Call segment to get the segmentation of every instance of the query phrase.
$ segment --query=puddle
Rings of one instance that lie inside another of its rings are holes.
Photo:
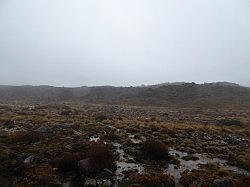
[[[121,148],[122,146],[121,144],[114,142],[112,144],[115,148],[116,146],[116,152],[117,152],[119,156],[119,160],[117,161],[116,162],[117,166],[116,175],[118,180],[120,181],[125,178],[124,172],[135,171],[138,173],[142,174],[144,170],[144,167],[140,164],[135,163],[129,161],[133,161],[135,159],[131,156],[127,155],[126,156],[123,149]]]
[[[133,135],[129,133],[127,133],[127,134],[129,138],[134,144],[138,144],[142,142],[142,139],[135,138],[135,135]]]
[[[91,136],[89,139],[90,142],[96,142],[100,141],[100,138],[96,136]]]
[[[134,137],[136,136],[131,134],[129,135],[128,135],[130,139],[134,144],[138,144],[143,142],[146,141],[146,138],[143,136],[140,137],[140,139]]]
[[[124,179],[125,175],[124,173],[126,173],[132,171],[132,172],[134,171],[140,174],[142,174],[144,170],[144,168],[142,164],[138,164],[130,161],[134,161],[134,159],[132,156],[126,155],[125,156],[124,150],[120,147],[122,147],[122,145],[116,142],[113,142],[112,144],[115,148],[116,146],[116,152],[117,152],[119,156],[119,160],[116,162],[117,166],[116,175],[118,180],[120,181]],[[121,129],[117,129],[115,130],[119,133],[123,133],[127,135],[131,141],[135,144],[142,143],[140,142],[145,141],[145,137],[141,136],[140,139],[134,137],[136,136],[134,135],[125,131],[126,130],[122,131]]]
[[[233,171],[240,174],[245,174],[249,175],[249,172],[243,169],[233,166],[228,165],[226,160],[221,159],[217,158],[211,158],[206,154],[192,154],[200,160],[184,160],[183,157],[188,156],[188,153],[179,151],[171,148],[169,150],[169,154],[177,157],[180,161],[180,166],[177,167],[175,164],[171,164],[167,165],[164,169],[164,173],[171,175],[175,178],[175,183],[176,187],[182,187],[184,186],[178,182],[181,177],[181,173],[187,169],[189,170],[198,169],[200,164],[215,163],[219,163],[222,169],[229,170]],[[135,163],[134,159],[132,156],[125,154],[124,150],[121,144],[117,142],[110,142],[116,148],[116,152],[118,155],[118,161],[116,161],[117,169],[115,173],[116,175],[116,179],[119,181],[118,184],[124,179],[126,174],[130,172],[135,172],[141,174],[144,172],[144,166],[141,164]],[[140,136],[139,138],[135,138],[135,135],[126,132],[120,129],[116,129],[116,132],[126,134],[133,143],[137,144],[147,140],[144,136]],[[89,138],[89,141],[96,142],[100,141],[100,137],[94,135]],[[61,187],[71,187],[75,186],[70,183],[66,183]],[[113,130],[116,127],[112,127]],[[121,184],[116,186],[122,186]]]
[[[132,171],[142,174],[144,170],[144,167],[140,164],[134,163],[134,158],[131,156],[127,155],[126,156],[124,151],[121,144],[116,142],[114,142],[110,143],[116,148],[116,153],[117,153],[119,157],[118,161],[116,161],[117,169],[115,173],[116,175],[117,180],[121,181],[125,177],[125,173]],[[93,142],[97,142],[100,141],[100,137],[98,137],[94,135],[89,138],[89,141]],[[66,182],[64,187],[67,187],[68,183],[67,184]],[[105,144],[107,143],[105,142],[104,142]]]
[[[181,177],[180,173],[186,170],[186,169],[190,170],[197,169],[199,168],[199,164],[215,163],[219,163],[220,164],[222,169],[229,170],[233,171],[240,174],[245,174],[249,175],[249,172],[243,169],[239,168],[235,166],[231,166],[225,163],[228,161],[222,159],[216,158],[209,158],[207,155],[203,154],[197,154],[199,153],[193,154],[194,156],[199,158],[200,159],[195,161],[191,160],[187,161],[182,159],[183,157],[189,155],[185,152],[183,152],[172,149],[169,149],[169,151],[170,155],[174,155],[174,156],[178,155],[181,157],[177,159],[181,160],[180,161],[180,167],[176,168],[176,165],[172,164],[169,164],[165,170],[164,172],[171,175],[175,177],[175,180],[178,185],[178,182]]]
[[[179,184],[179,180],[181,177],[181,172],[185,171],[187,169],[189,170],[198,169],[200,164],[214,163],[218,163],[220,164],[222,169],[229,170],[233,171],[240,174],[245,174],[249,175],[249,172],[243,169],[233,166],[228,165],[226,160],[221,159],[217,158],[210,158],[208,155],[204,154],[194,154],[192,155],[200,159],[196,160],[184,160],[183,157],[188,156],[188,153],[179,151],[171,148],[169,150],[169,154],[172,155],[177,156],[180,161],[180,166],[177,167],[175,164],[171,164],[167,165],[168,166],[164,168],[164,173],[168,174],[174,177],[176,183],[176,187],[183,187],[183,185]],[[116,161],[117,167],[117,169],[115,173],[118,181],[122,181],[124,178],[126,173],[132,172],[136,172],[142,174],[144,171],[144,166],[141,164],[135,163],[133,157],[129,155],[126,155],[123,148],[122,149],[122,144],[115,142],[110,143],[116,148],[116,153],[117,153],[119,157],[118,161]],[[116,129],[117,132],[126,134],[129,138],[135,145],[147,140],[146,139],[143,135],[138,138],[134,135],[120,129]],[[96,142],[100,141],[100,138],[96,136],[91,136],[89,141],[93,141]]]

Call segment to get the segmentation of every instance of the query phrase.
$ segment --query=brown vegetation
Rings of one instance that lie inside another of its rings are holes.
[[[159,160],[164,160],[168,158],[169,157],[168,150],[167,146],[163,143],[155,140],[147,140],[143,145],[142,150],[144,157],[148,159]]]

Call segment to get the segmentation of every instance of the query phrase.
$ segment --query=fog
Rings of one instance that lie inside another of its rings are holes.
[[[250,0],[244,0],[21,0],[0,0],[0,84],[21,85],[48,85],[61,86],[104,85],[126,86],[180,81],[201,83],[205,82],[226,81],[234,82],[250,87]]]

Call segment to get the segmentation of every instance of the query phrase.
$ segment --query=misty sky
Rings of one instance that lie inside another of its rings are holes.
[[[124,86],[182,81],[198,83],[220,81],[227,81],[239,83],[250,87],[250,0],[0,0],[0,84],[22,85],[26,84],[37,85],[75,86],[90,85],[119,85]]]

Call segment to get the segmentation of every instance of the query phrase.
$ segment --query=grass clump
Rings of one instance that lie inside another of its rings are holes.
[[[55,170],[54,172],[53,168],[48,165],[41,165],[39,166],[35,166],[27,168],[26,169],[24,173],[25,173],[25,181],[23,181],[26,185],[27,186],[49,186],[53,183],[54,183],[56,175],[55,174]]]
[[[248,151],[243,155],[239,155],[236,159],[237,165],[238,165],[243,168],[249,171],[250,171],[250,150],[246,150]]]
[[[100,122],[108,119],[108,117],[106,115],[102,114],[98,114],[95,116],[95,120]]]
[[[164,186],[174,187],[175,185],[174,178],[171,176],[164,174],[151,174],[153,175],[148,174],[144,174],[142,175],[138,175],[134,176],[133,180],[136,184],[145,185],[151,185],[153,186],[159,184],[164,184]]]

